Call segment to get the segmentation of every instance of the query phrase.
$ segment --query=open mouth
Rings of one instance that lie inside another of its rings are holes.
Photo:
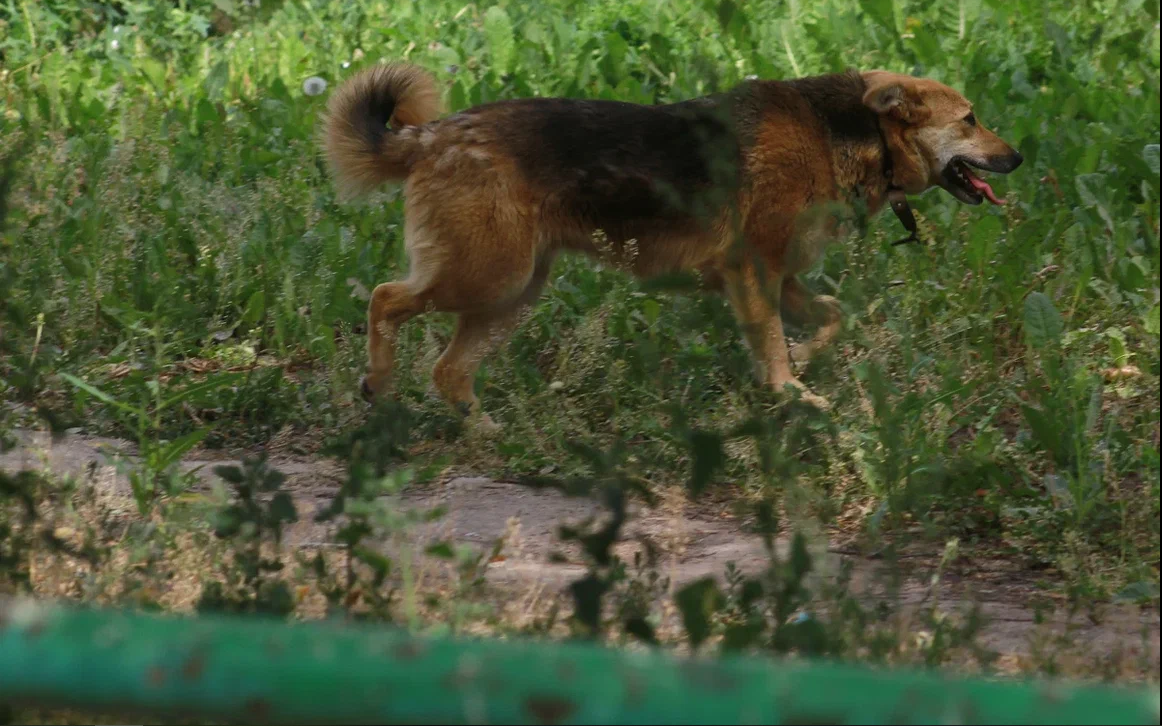
[[[993,205],[1002,205],[1006,203],[1004,199],[997,196],[989,184],[974,172],[970,166],[981,169],[980,165],[962,157],[956,157],[950,161],[943,171],[946,189],[963,202],[974,205],[980,204],[986,197]]]

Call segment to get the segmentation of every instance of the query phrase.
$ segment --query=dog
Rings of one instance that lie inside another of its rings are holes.
[[[841,309],[836,298],[811,293],[798,278],[845,228],[843,211],[861,207],[873,215],[890,199],[904,222],[911,219],[905,198],[938,185],[964,204],[1003,203],[977,170],[1008,174],[1022,164],[1022,155],[977,120],[964,95],[939,82],[879,70],[841,73],[782,81],[748,80],[729,91],[676,103],[652,106],[602,100],[534,98],[491,102],[443,117],[435,78],[414,64],[394,63],[365,68],[335,89],[323,117],[321,142],[342,201],[390,182],[403,182],[406,201],[404,240],[411,267],[406,279],[375,286],[368,306],[368,370],[359,385],[368,401],[390,391],[397,332],[408,319],[430,310],[459,314],[454,336],[432,370],[435,387],[450,404],[492,426],[472,389],[481,360],[503,344],[540,293],[556,256],[576,251],[616,262],[641,278],[684,272],[701,274],[709,288],[725,293],[740,324],[761,380],[782,394],[797,388],[803,400],[826,409],[826,400],[808,390],[793,373],[792,361],[806,361],[841,330]],[[783,318],[818,328],[808,341],[789,349],[784,334]]]

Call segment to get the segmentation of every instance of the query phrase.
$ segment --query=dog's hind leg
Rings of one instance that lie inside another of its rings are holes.
[[[833,297],[825,295],[814,295],[796,276],[786,276],[783,282],[781,294],[781,305],[783,313],[796,324],[806,324],[818,326],[817,330],[810,340],[792,347],[789,352],[791,360],[804,363],[829,344],[840,331],[842,324],[842,310],[837,300]]]
[[[408,320],[423,311],[423,300],[413,292],[407,281],[380,284],[373,291],[368,308],[368,350],[369,368],[360,385],[363,396],[369,400],[385,392],[390,386],[395,360],[396,339],[399,327]]]
[[[470,418],[478,414],[482,417],[479,422],[486,430],[497,428],[489,417],[481,412],[479,400],[474,391],[475,374],[486,357],[506,342],[519,323],[519,310],[509,310],[498,314],[463,313],[459,317],[453,338],[433,369],[432,374],[435,385],[441,396],[462,414]]]
[[[448,403],[470,417],[480,414],[479,424],[486,429],[498,428],[487,415],[481,412],[479,400],[473,391],[475,375],[484,359],[502,346],[518,326],[523,316],[539,296],[551,266],[551,259],[544,259],[538,263],[526,287],[516,298],[494,307],[460,314],[453,338],[435,365],[432,374],[436,388]]]
[[[740,266],[723,269],[721,273],[722,284],[741,328],[755,364],[759,378],[765,382],[771,382],[776,379],[793,378],[788,364],[786,371],[776,371],[772,365],[778,357],[773,355],[772,346],[776,339],[769,334],[773,316],[773,304],[777,306],[777,296],[772,300],[759,279],[758,272],[753,264],[746,262]]]

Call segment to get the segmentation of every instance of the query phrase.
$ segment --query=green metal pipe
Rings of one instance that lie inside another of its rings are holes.
[[[116,713],[140,712],[164,716],[252,723],[766,723],[1159,724],[1159,693],[1049,684],[954,679],[931,673],[879,671],[836,665],[752,658],[678,659],[656,652],[631,652],[584,645],[511,640],[467,641],[425,639],[394,630],[324,623],[294,624],[255,618],[151,616],[114,611],[75,610],[28,601],[0,602],[0,702]]]

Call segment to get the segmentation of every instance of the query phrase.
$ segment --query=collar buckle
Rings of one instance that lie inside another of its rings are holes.
[[[910,243],[921,243],[918,233],[918,224],[902,190],[889,188],[888,193],[888,201],[894,213],[908,232],[908,236],[891,243],[894,246]]]

